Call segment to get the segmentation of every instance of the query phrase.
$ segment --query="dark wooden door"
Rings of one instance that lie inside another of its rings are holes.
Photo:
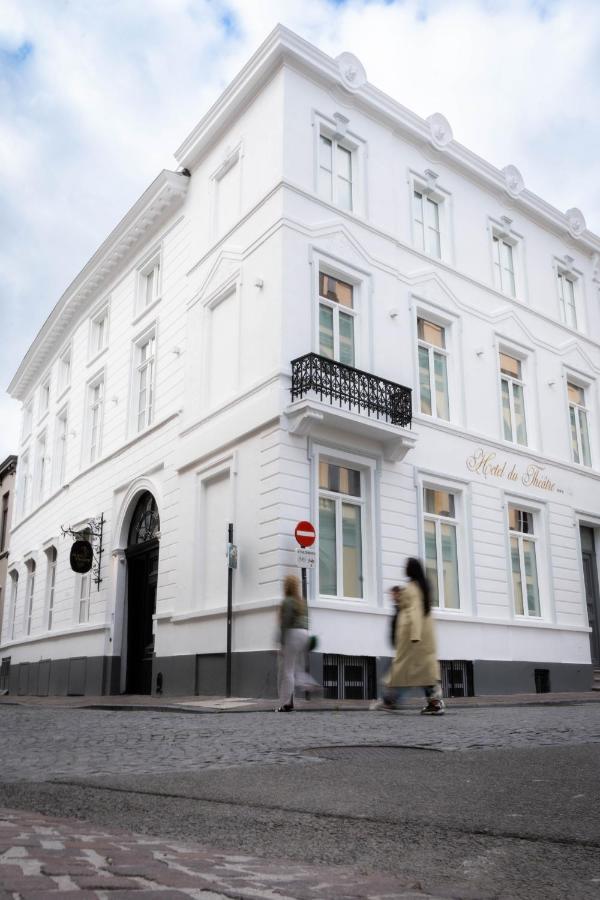
[[[600,666],[600,596],[596,555],[595,551],[594,530],[588,527],[581,526],[581,541],[588,619],[591,630],[590,636],[591,658],[593,665]]]
[[[153,616],[155,612],[159,550],[157,541],[153,541],[146,545],[141,545],[127,551],[128,575],[127,661],[126,692],[134,694],[150,694],[152,685],[152,663],[154,652]]]

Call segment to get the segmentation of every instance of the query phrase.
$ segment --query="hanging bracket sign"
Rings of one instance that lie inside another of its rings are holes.
[[[86,540],[76,540],[71,547],[70,556],[70,564],[73,571],[80,574],[84,574],[90,571],[93,565],[94,555],[92,546],[90,542]]]

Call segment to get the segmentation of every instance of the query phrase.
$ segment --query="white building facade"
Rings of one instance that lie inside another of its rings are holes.
[[[403,580],[407,556],[423,558],[434,587],[439,648],[448,693],[589,689],[599,659],[597,546],[600,526],[600,239],[588,231],[578,209],[562,214],[528,191],[514,165],[499,171],[456,142],[443,115],[422,120],[369,84],[359,61],[349,53],[334,59],[278,26],[176,152],[179,171],[161,173],[61,297],[20,366],[8,390],[24,404],[17,491],[0,657],[10,660],[10,691],[25,694],[163,693],[169,696],[224,692],[228,574],[225,547],[229,522],[240,554],[233,575],[232,688],[235,695],[272,696],[276,688],[276,614],[283,576],[296,568],[294,526],[307,518],[317,527],[317,565],[308,575],[311,628],[321,639],[311,664],[331,697],[371,696],[390,652],[387,589]],[[88,575],[74,573],[68,555],[74,537],[91,537],[96,561]]]

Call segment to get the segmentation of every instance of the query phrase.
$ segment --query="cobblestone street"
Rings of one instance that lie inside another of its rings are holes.
[[[445,718],[422,718],[415,709],[394,713],[358,711],[309,711],[280,716],[268,711],[220,713],[78,709],[23,705],[0,705],[0,890],[13,900],[47,895],[109,898],[151,895],[155,897],[359,898],[434,897],[475,898],[596,898],[600,889],[598,768],[600,764],[600,703],[553,706],[450,708]]]

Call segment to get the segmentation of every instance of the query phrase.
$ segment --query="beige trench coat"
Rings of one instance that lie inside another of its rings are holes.
[[[402,592],[400,600],[400,612],[396,628],[396,656],[384,681],[389,687],[423,687],[433,685],[440,681],[440,671],[432,615],[424,616],[422,593],[420,587],[414,582],[409,582]]]

